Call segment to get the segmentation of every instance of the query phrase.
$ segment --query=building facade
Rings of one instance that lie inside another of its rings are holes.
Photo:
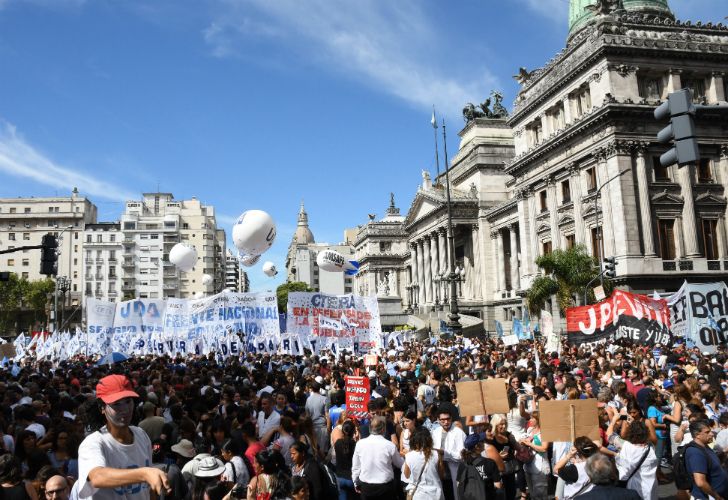
[[[52,233],[59,237],[57,276],[64,276],[70,279],[70,289],[66,296],[68,307],[76,307],[81,303],[84,285],[83,238],[86,225],[96,223],[97,207],[88,199],[79,195],[76,188],[69,197],[23,198],[0,198],[0,251],[23,246],[33,246],[40,245],[45,234]],[[35,249],[0,255],[0,270],[16,273],[19,278],[33,281],[47,278],[40,274],[41,250]]]
[[[98,299],[110,301],[119,301],[123,295],[122,286],[122,270],[123,236],[120,223],[116,222],[104,222],[87,224],[83,233],[84,281],[84,296]]]
[[[307,284],[312,290],[335,295],[354,293],[354,281],[353,277],[340,272],[332,272],[321,270],[316,262],[317,255],[321,251],[329,249],[337,251],[348,260],[354,260],[354,247],[346,242],[338,244],[316,243],[308,224],[308,216],[302,202],[298,216],[298,224],[287,253],[286,264],[287,282],[302,282]],[[346,231],[344,237],[348,238]]]
[[[195,198],[183,201],[175,200],[171,193],[145,193],[139,201],[128,201],[120,222],[123,235],[122,289],[124,298],[187,298],[220,292],[225,287],[225,253],[226,243],[224,230],[217,227],[214,208],[203,204]],[[198,256],[197,265],[189,272],[182,272],[169,262],[168,254],[172,247],[179,242],[188,243],[196,248]],[[214,279],[210,285],[203,285],[203,277],[206,273]]]
[[[246,272],[241,268],[239,260],[228,248],[226,254],[225,283],[225,289],[235,292],[249,292],[249,280]]]
[[[523,315],[525,293],[539,271],[534,260],[545,253],[582,244],[595,257],[613,256],[618,261],[615,285],[638,292],[675,291],[685,281],[717,281],[728,276],[728,247],[726,219],[728,172],[728,119],[718,110],[699,111],[696,121],[702,159],[697,165],[661,167],[659,157],[668,147],[656,142],[656,133],[667,124],[655,122],[653,111],[672,91],[692,88],[696,102],[707,104],[727,103],[728,33],[726,26],[676,21],[665,0],[623,0],[621,9],[591,0],[572,0],[567,46],[542,68],[519,75],[522,86],[510,117],[495,120],[486,113],[465,113],[467,123],[460,133],[461,145],[450,166],[455,262],[464,272],[458,286],[459,304],[465,314],[481,317],[487,330],[492,330],[497,319],[508,329],[512,318]],[[422,314],[448,308],[441,303],[449,290],[441,279],[448,255],[444,174],[431,183],[426,174],[403,224],[408,252],[398,258],[405,277],[402,285],[404,306]],[[356,250],[369,248],[376,238],[363,227]],[[565,326],[557,305],[550,304],[557,325]],[[367,290],[368,275],[361,272],[356,284]],[[376,252],[358,251],[359,260],[369,261]]]

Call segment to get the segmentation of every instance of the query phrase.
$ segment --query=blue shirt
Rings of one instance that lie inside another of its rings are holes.
[[[329,410],[329,415],[331,422],[331,428],[336,427],[338,421],[342,413],[345,409],[345,404],[340,406],[331,406]]]
[[[717,456],[714,451],[706,447],[702,447],[702,450],[696,448],[700,445],[695,444],[686,448],[685,461],[687,470],[693,480],[692,475],[695,472],[704,474],[712,488],[720,495],[725,498],[728,494],[728,475],[723,469]],[[707,496],[694,483],[691,492],[694,498],[699,499],[707,499]]]
[[[647,413],[647,419],[656,418],[657,424],[662,424],[664,423],[663,419],[664,413],[654,406],[649,406]],[[662,429],[656,429],[655,431],[658,438],[661,439],[666,439],[667,435],[666,431]]]

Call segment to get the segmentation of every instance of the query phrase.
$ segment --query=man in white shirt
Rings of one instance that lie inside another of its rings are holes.
[[[77,482],[80,499],[111,500],[122,498],[126,500],[150,500],[150,489],[159,494],[163,490],[169,495],[170,489],[166,473],[152,466],[152,455],[151,442],[145,431],[138,427],[130,425],[134,409],[134,398],[139,396],[134,392],[130,382],[124,375],[110,375],[101,379],[96,387],[96,395],[99,399],[106,422],[104,427],[86,437],[79,447],[79,477]]]
[[[362,500],[375,499],[390,499],[396,496],[394,477],[394,468],[402,468],[404,460],[393,443],[383,437],[386,427],[386,420],[379,416],[373,418],[370,425],[370,436],[358,441],[355,447],[352,463],[352,481]]]
[[[272,429],[278,427],[280,423],[280,414],[274,410],[274,404],[273,399],[270,393],[265,392],[261,396],[260,400],[261,406],[261,411],[258,412],[257,419],[258,437],[261,438]]]
[[[446,473],[449,477],[450,481],[443,480],[443,489],[452,488],[452,496],[446,495],[446,497],[458,500],[457,487],[457,473],[459,465],[462,461],[462,453],[466,436],[463,430],[458,427],[453,425],[452,416],[455,412],[450,403],[443,403],[438,410],[439,420],[440,426],[432,431],[432,436],[434,449],[443,454],[443,460],[447,468]]]

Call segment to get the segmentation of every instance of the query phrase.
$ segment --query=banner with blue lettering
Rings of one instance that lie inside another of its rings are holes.
[[[358,353],[367,352],[371,349],[381,347],[382,332],[377,300],[375,296],[341,295],[330,295],[313,292],[290,292],[288,298],[287,334],[296,334],[307,340],[314,352],[320,352],[323,348],[336,352],[340,349],[346,349]]]
[[[113,350],[130,355],[156,354],[161,355],[191,354],[204,355],[215,352],[225,357],[247,351],[260,352],[273,352],[278,349],[280,342],[279,320],[275,292],[249,293],[225,293],[201,299],[139,299],[116,304],[87,298],[87,317],[89,344],[89,353],[104,354]]]

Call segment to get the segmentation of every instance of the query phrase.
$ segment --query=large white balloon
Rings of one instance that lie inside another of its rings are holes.
[[[182,271],[187,272],[191,271],[197,262],[198,256],[195,247],[184,243],[179,243],[174,245],[169,254],[169,261]]]
[[[276,227],[274,221],[268,213],[260,210],[249,210],[240,215],[232,230],[232,239],[237,249],[242,253],[248,255],[261,255],[271,247],[276,237]]]
[[[257,263],[260,259],[260,255],[244,255],[240,254],[239,261],[241,265],[247,267],[251,267]]]
[[[271,277],[276,276],[278,273],[276,267],[273,262],[268,261],[263,264],[262,268],[263,272],[266,276]]]
[[[213,282],[214,281],[212,276],[208,274],[203,274],[202,279],[202,284],[205,286],[211,285]]]
[[[327,249],[319,252],[316,260],[320,269],[331,272],[343,272],[349,275],[355,275],[359,267],[359,263],[353,260],[349,261],[341,254],[335,250]]]

